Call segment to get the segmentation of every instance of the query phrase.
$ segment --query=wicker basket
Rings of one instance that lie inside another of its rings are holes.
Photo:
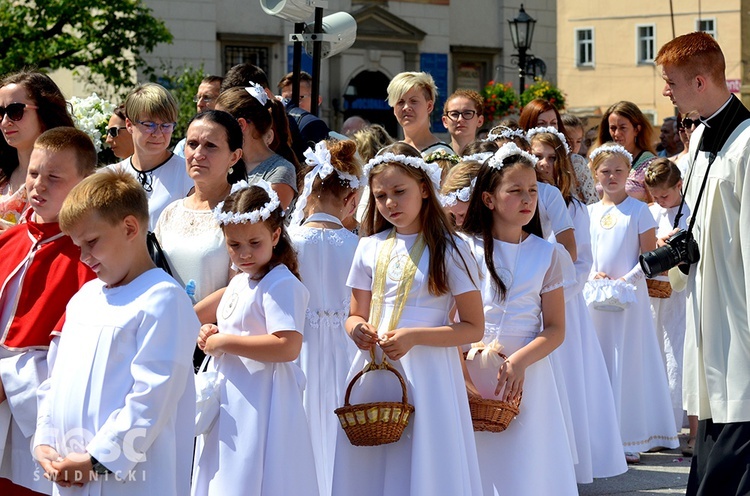
[[[481,397],[469,396],[469,404],[474,431],[502,432],[508,427],[510,423],[519,413],[519,409],[521,400],[520,396],[515,400],[509,402],[497,400],[487,399]]]
[[[514,401],[506,401],[486,399],[474,394],[470,394],[468,399],[473,426],[474,431],[501,432],[507,429],[510,423],[519,413],[522,393]],[[499,356],[506,362],[507,356],[499,352]],[[466,359],[467,354],[463,353]]]
[[[344,406],[333,411],[338,417],[343,428],[351,444],[355,446],[375,446],[397,442],[400,438],[414,411],[414,406],[408,403],[408,398],[406,384],[401,374],[386,361],[385,356],[380,364],[376,363],[374,359],[350,381],[346,390]],[[350,396],[353,386],[362,375],[373,370],[386,370],[395,374],[399,381],[402,389],[402,402],[376,402],[350,405]]]
[[[669,298],[672,292],[672,288],[669,281],[664,281],[653,279],[646,279],[649,297],[660,298]]]

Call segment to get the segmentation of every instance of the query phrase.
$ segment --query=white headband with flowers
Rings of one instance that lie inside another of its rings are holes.
[[[268,95],[263,87],[259,84],[249,81],[250,86],[244,88],[252,96],[264,107],[268,104]]]
[[[494,133],[493,131],[498,128],[493,128],[493,130],[489,132],[485,141],[495,141],[499,139],[507,139],[511,140],[516,137],[522,138],[526,139],[526,133],[521,129],[513,129],[505,127],[501,127],[500,133]]]
[[[482,163],[492,156],[493,156],[493,152],[481,152],[473,154],[469,155],[466,155],[461,158],[462,161],[476,161]]]
[[[615,144],[616,145],[603,145],[593,150],[589,155],[589,159],[592,163],[596,156],[600,154],[608,152],[622,155],[627,159],[629,164],[632,164],[633,157],[623,146]]]
[[[269,196],[269,201],[259,209],[244,213],[234,212],[223,212],[224,201],[220,202],[214,209],[214,217],[220,225],[248,223],[254,224],[258,222],[267,220],[273,211],[280,207],[280,201],[276,192],[272,189],[271,184],[262,179],[251,185],[244,180],[236,183],[232,186],[230,194],[234,194],[238,191],[256,186],[266,191]]]
[[[327,147],[325,139],[317,143],[314,151],[309,147],[304,153],[306,165],[313,166],[313,169],[305,175],[303,191],[299,197],[295,205],[295,210],[290,221],[290,225],[301,225],[305,213],[304,210],[307,205],[307,199],[311,193],[312,187],[316,176],[324,180],[331,174],[335,172],[343,181],[347,181],[352,189],[358,189],[360,185],[360,178],[348,173],[339,170],[333,167],[331,163],[331,154]]]
[[[470,185],[442,195],[440,200],[443,207],[450,207],[456,205],[458,201],[468,203],[476,183],[477,178],[476,177],[471,180]]]
[[[521,149],[513,142],[508,142],[500,147],[500,148],[488,161],[488,166],[500,170],[504,166],[503,162],[510,156],[520,155],[530,161],[535,167],[539,159]]]
[[[395,162],[422,170],[427,174],[431,181],[436,192],[439,192],[442,174],[442,171],[437,163],[426,163],[423,159],[416,157],[408,156],[401,154],[398,155],[388,152],[377,156],[370,160],[365,166],[363,171],[365,178],[369,181],[370,174],[373,168],[379,164]]]
[[[566,155],[570,154],[570,149],[568,145],[567,140],[564,134],[560,132],[557,128],[550,126],[545,127],[536,127],[529,130],[526,135],[528,141],[531,142],[533,136],[544,133],[548,134],[552,134],[556,136],[561,142],[565,149]]]

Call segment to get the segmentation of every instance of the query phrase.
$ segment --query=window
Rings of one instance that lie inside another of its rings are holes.
[[[221,61],[221,67],[224,73],[237,64],[248,63],[258,66],[265,71],[271,81],[273,69],[280,73],[284,68],[278,63],[274,63],[274,60],[279,60],[279,50],[284,48],[284,36],[252,35],[220,32],[216,35],[219,42]]]
[[[579,29],[576,29],[575,33],[576,39],[576,66],[580,67],[593,66],[594,64],[594,49],[593,28],[583,28]]]
[[[696,19],[696,31],[700,31],[705,32],[709,34],[716,39],[716,18],[711,18],[709,19]]]
[[[224,72],[235,65],[245,63],[249,63],[258,66],[268,73],[269,69],[269,47],[228,45],[223,45],[224,55]]]
[[[655,25],[641,25],[637,27],[637,64],[644,64],[653,63],[655,55]]]

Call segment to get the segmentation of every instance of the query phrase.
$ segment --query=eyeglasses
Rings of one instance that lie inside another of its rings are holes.
[[[0,121],[7,115],[10,120],[15,121],[19,121],[23,118],[25,109],[27,108],[32,109],[38,109],[38,106],[17,102],[15,102],[10,104],[5,107],[0,106]]]
[[[161,124],[149,121],[135,121],[139,124],[146,128],[150,134],[156,133],[157,128],[161,130],[163,134],[169,134],[173,132],[176,127],[177,123],[176,122],[166,123],[161,123]]]
[[[128,129],[124,126],[119,126],[121,127],[114,126],[112,127],[107,128],[106,133],[109,136],[113,138],[113,139],[118,137],[119,131],[121,130]]]
[[[215,97],[203,95],[197,95],[193,97],[193,102],[198,104],[201,100],[202,101],[207,104],[209,104],[217,98]]]
[[[458,121],[460,116],[465,120],[470,120],[474,118],[477,113],[475,110],[466,110],[462,111],[449,111],[444,114],[452,121]]]
[[[693,128],[694,126],[696,127],[701,123],[700,119],[692,119],[685,117],[682,121],[682,126],[687,129]]]

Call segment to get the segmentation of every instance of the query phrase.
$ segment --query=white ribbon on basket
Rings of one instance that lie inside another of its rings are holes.
[[[478,357],[479,358],[480,368],[491,368],[498,369],[506,361],[500,354],[504,348],[498,341],[496,337],[488,344],[481,342],[473,343],[470,350],[468,351],[466,359],[469,360],[473,360]]]

